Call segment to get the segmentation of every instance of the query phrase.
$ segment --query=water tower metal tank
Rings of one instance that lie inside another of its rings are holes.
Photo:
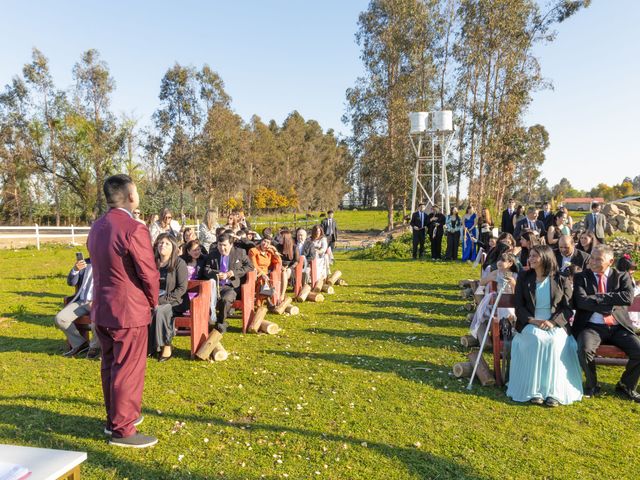
[[[431,112],[432,120],[431,124],[432,130],[439,131],[453,131],[453,124],[452,111],[446,111],[441,111]]]
[[[425,132],[427,128],[427,124],[428,112],[412,112],[409,114],[410,122],[410,134],[419,134]]]

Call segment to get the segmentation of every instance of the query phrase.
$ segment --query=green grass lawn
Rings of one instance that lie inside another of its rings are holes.
[[[222,340],[231,357],[223,363],[202,363],[188,359],[188,336],[176,339],[176,358],[167,363],[148,362],[141,431],[159,436],[159,445],[139,452],[108,446],[102,433],[104,417],[99,377],[99,362],[61,357],[62,335],[51,323],[69,289],[64,282],[74,257],[72,248],[53,247],[40,250],[0,251],[0,443],[88,451],[88,460],[83,466],[83,479],[364,479],[475,479],[534,478],[573,479],[639,478],[640,407],[616,397],[611,391],[622,369],[615,367],[599,367],[606,396],[555,410],[510,402],[499,388],[477,386],[469,393],[465,383],[450,376],[451,366],[466,357],[458,339],[467,330],[456,281],[474,275],[468,265],[425,262],[354,260],[352,254],[338,254],[337,263],[349,284],[320,304],[300,304],[302,315],[274,319],[285,329],[278,336],[242,335],[236,325]]]
[[[378,232],[384,229],[387,225],[387,212],[383,210],[337,210],[335,213],[335,218],[340,230],[359,231],[374,231]],[[326,212],[310,212],[308,218],[306,214],[280,214],[252,216],[247,220],[259,231],[268,226],[305,226],[309,227],[321,221],[320,215]]]

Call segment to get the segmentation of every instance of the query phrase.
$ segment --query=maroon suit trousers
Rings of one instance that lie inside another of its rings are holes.
[[[96,333],[100,341],[102,352],[101,372],[103,393],[107,416],[107,426],[112,432],[114,438],[128,437],[136,433],[134,423],[140,415],[147,357],[148,326],[113,329],[96,324]]]

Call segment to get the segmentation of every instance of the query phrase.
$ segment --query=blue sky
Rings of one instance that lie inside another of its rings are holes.
[[[157,107],[160,78],[174,62],[198,66],[207,63],[223,77],[235,111],[247,120],[254,113],[266,120],[273,118],[280,122],[295,108],[306,118],[316,118],[324,128],[348,134],[349,128],[340,122],[344,109],[344,92],[363,71],[354,37],[358,13],[366,8],[368,0],[352,0],[312,2],[299,0],[142,2],[50,1],[3,1],[3,27],[0,31],[0,85],[7,84],[30,58],[32,46],[38,47],[49,59],[57,86],[66,87],[72,84],[71,69],[83,51],[96,47],[108,63],[117,85],[113,98],[114,111],[132,113],[144,125]],[[552,185],[565,175],[578,188],[589,188],[599,182],[619,183],[625,175],[640,175],[640,156],[633,142],[640,131],[639,117],[640,53],[640,0],[594,0],[593,6],[561,25],[556,42],[538,49],[544,76],[553,81],[555,90],[537,93],[527,117],[529,123],[543,123],[550,132],[551,144],[543,171]]]

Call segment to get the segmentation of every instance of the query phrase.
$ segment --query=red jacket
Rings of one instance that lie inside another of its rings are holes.
[[[91,228],[88,239],[88,248],[91,255],[94,282],[93,301],[91,316],[96,325],[111,328],[126,328],[146,326],[151,322],[151,311],[158,303],[159,273],[155,263],[148,227],[133,219],[125,210],[113,208],[95,222]]]

